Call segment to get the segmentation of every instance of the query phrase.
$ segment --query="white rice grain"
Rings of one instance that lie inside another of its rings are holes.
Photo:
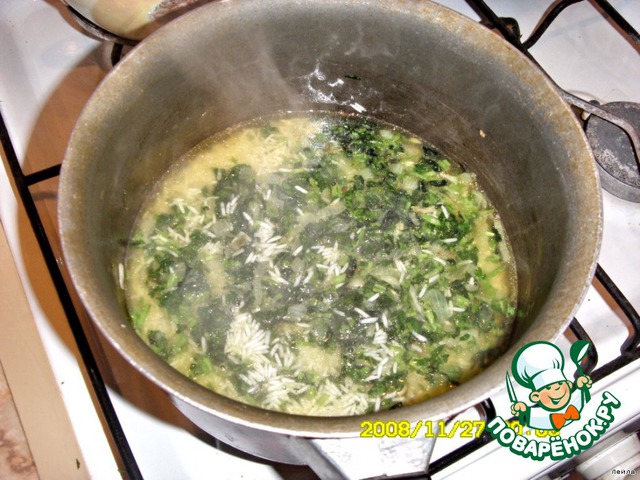
[[[121,261],[118,265],[118,283],[121,289],[124,290],[124,286],[125,274],[124,266],[122,262]]]
[[[381,293],[376,293],[370,297],[365,301],[369,302],[374,302],[379,298],[380,294]]]
[[[428,339],[414,330],[413,329],[412,334],[417,340],[418,340],[424,343],[428,341]]]
[[[360,319],[359,323],[362,324],[370,324],[374,323],[378,321],[378,317],[367,317],[369,318],[364,318]]]
[[[381,316],[382,323],[385,329],[389,327],[388,320],[388,318],[386,312],[383,312]]]
[[[254,221],[252,217],[246,212],[243,211],[242,214],[244,218],[248,221],[250,226],[252,226],[254,225]]]

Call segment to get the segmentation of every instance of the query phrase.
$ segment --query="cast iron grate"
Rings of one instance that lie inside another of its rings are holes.
[[[30,190],[30,186],[43,181],[58,176],[60,171],[60,164],[26,175],[23,171],[12,143],[3,117],[0,114],[0,138],[5,155],[19,195],[35,235],[73,335],[103,417],[109,429],[109,433],[128,476],[132,480],[143,478],[129,445],[108,393],[105,383],[98,368],[95,357],[81,323],[53,249]]]
[[[640,202],[640,104],[632,102],[614,102],[601,105],[595,101],[591,102],[558,88],[565,100],[572,106],[581,111],[583,117],[587,118],[586,131],[597,162],[602,186],[605,190],[620,198],[637,203]],[[499,17],[483,0],[467,0],[484,19],[483,24],[497,31],[508,41],[541,68],[529,51],[543,35],[556,18],[568,7],[585,0],[561,0],[556,2],[549,8],[528,39],[522,41],[519,25],[516,19]],[[605,0],[595,0],[590,3],[635,49],[640,49],[640,35],[626,19]]]

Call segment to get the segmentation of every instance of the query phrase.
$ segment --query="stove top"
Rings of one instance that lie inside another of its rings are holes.
[[[316,478],[307,468],[273,464],[230,449],[193,426],[177,412],[165,395],[123,361],[86,321],[73,296],[63,297],[48,273],[61,257],[56,232],[57,172],[70,134],[84,104],[110,68],[113,45],[96,40],[83,32],[61,2],[50,0],[5,0],[0,7],[0,42],[4,47],[0,62],[0,111],[6,127],[4,160],[14,154],[26,176],[26,188],[42,223],[33,234],[29,201],[23,200],[8,162],[0,172],[0,219],[33,322],[22,340],[25,346],[13,349],[10,356],[0,343],[0,358],[11,387],[40,475],[61,478],[114,478],[142,476],[148,478]],[[593,396],[610,390],[622,403],[607,437],[580,456],[564,462],[538,461],[517,457],[494,441],[469,442],[458,437],[437,440],[430,472],[433,478],[467,478],[503,465],[510,478],[556,478],[571,472],[584,478],[596,478],[615,469],[634,468],[640,461],[633,455],[640,450],[636,433],[640,410],[636,400],[640,375],[633,347],[624,356],[619,352],[633,328],[624,307],[616,299],[620,293],[634,307],[640,306],[640,248],[640,204],[603,191],[604,224],[599,273],[576,317],[579,323],[556,342],[565,352],[580,335],[580,325],[597,348],[598,356],[593,373],[600,371],[592,392]],[[516,19],[518,32],[511,21],[505,22],[503,34],[527,39],[554,6],[566,6],[528,52],[568,95],[604,106],[612,102],[640,103],[640,46],[613,21],[605,1],[536,2],[443,0],[439,2],[479,22],[492,19],[485,5],[499,17]],[[636,31],[640,28],[640,3],[633,0],[620,0],[610,3]],[[45,382],[49,387],[47,398],[37,408],[50,410],[59,423],[45,424],[29,415]],[[507,417],[510,405],[505,391],[498,393],[484,409]],[[22,355],[29,359],[29,351],[39,351],[50,364],[25,371]],[[23,318],[2,314],[2,330],[21,333]],[[56,449],[57,429],[63,429],[76,441]],[[593,109],[585,104],[575,112],[586,119]],[[84,326],[88,339],[78,339],[76,324]],[[43,257],[41,237],[52,255]],[[103,401],[99,386],[102,379],[107,384]],[[477,418],[479,414],[470,410],[463,418]]]

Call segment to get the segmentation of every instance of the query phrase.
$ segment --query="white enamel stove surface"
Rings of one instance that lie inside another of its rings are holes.
[[[87,99],[104,75],[108,48],[79,31],[61,4],[54,0],[3,0],[0,5],[0,107],[14,146],[26,173],[60,163],[73,125]],[[109,479],[121,476],[85,381],[69,331],[19,202],[15,197],[6,169],[0,169],[0,219],[35,322],[36,341],[43,344],[57,389],[79,447],[83,466],[77,475]],[[313,478],[303,469],[278,466],[216,448],[213,440],[201,434],[177,413],[164,396],[105,349],[115,365],[113,379],[108,379],[122,394],[111,391],[112,400],[143,476],[150,479],[265,478]],[[561,87],[588,100],[640,102],[640,56],[587,1],[570,6],[530,52]],[[604,240],[600,263],[636,308],[640,308],[640,206],[616,198],[604,192]],[[515,456],[493,442],[461,462],[437,474],[435,478],[468,478],[493,471],[497,464],[508,478],[534,478],[553,471],[558,467],[551,462],[535,462]],[[614,357],[628,330],[621,316],[612,310],[593,287],[577,316],[597,344],[601,363]],[[607,388],[623,402],[611,429],[612,441],[639,416],[637,397],[640,374],[634,364],[597,384],[594,395]],[[525,39],[551,2],[539,0],[534,2],[491,0],[486,1],[499,15],[517,18]],[[55,204],[57,182],[53,179],[31,188],[49,233],[56,231]],[[640,3],[636,0],[611,0],[612,5],[640,31]],[[439,2],[477,20],[477,16],[463,0],[444,0]],[[437,441],[433,459],[442,456],[460,443],[457,439]],[[605,467],[586,462],[579,469],[588,479],[600,476]],[[508,401],[504,392],[493,398],[498,414],[508,417]],[[18,390],[39,394],[38,385],[29,385],[33,376],[26,370]],[[36,428],[26,433],[35,445],[39,435],[55,439],[55,432],[41,432]],[[56,478],[45,462],[38,465],[42,478]],[[622,467],[626,459],[608,455],[610,468]],[[623,450],[630,456],[638,449],[635,440],[628,440]],[[572,340],[570,335],[558,341],[564,349]],[[599,448],[593,447],[587,453],[593,456]]]

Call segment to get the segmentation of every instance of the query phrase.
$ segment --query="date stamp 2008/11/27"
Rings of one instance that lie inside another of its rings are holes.
[[[384,437],[391,438],[453,438],[457,436],[460,438],[475,438],[480,437],[485,428],[485,421],[479,420],[456,420],[451,422],[426,420],[421,420],[413,424],[407,420],[396,421],[390,420],[388,421],[362,421],[360,425],[362,429],[360,433],[360,437],[365,438],[380,438]]]
[[[423,420],[413,423],[406,420],[396,421],[392,420],[384,421],[371,421],[365,420],[360,423],[361,430],[360,437],[365,438],[452,438],[466,438],[470,439],[480,437],[485,430],[486,422],[482,420],[456,420],[448,422],[444,420]],[[560,434],[554,431],[533,430],[524,432],[529,435],[535,432],[535,436],[541,438]],[[509,426],[522,429],[515,419]]]

